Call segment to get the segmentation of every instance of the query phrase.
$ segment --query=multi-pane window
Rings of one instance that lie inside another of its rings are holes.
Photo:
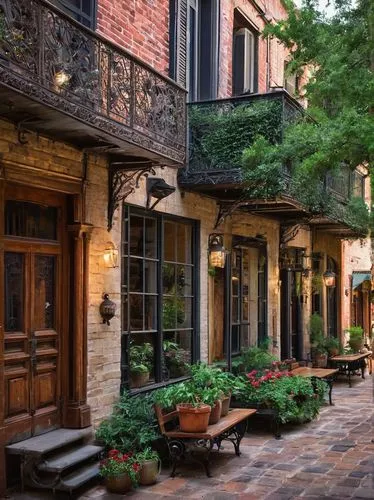
[[[196,225],[193,221],[173,218],[160,214],[150,214],[125,205],[123,225],[122,300],[122,384],[135,388],[183,376],[187,373],[187,365],[193,360],[193,344],[196,331],[196,315],[195,311],[196,287],[195,275],[196,271],[195,253],[196,249]]]
[[[351,194],[353,197],[357,197],[364,198],[364,175],[357,171],[353,171],[351,175]]]
[[[249,23],[249,22],[237,8],[234,15],[233,51],[233,95],[239,95],[245,93],[250,93],[257,92],[258,88],[258,34],[254,28]]]
[[[96,0],[52,0],[52,4],[53,3],[62,10],[82,24],[94,30],[96,23]]]

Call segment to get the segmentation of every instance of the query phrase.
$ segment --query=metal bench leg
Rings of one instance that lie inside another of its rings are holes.
[[[183,442],[179,440],[175,439],[171,440],[167,439],[167,443],[171,459],[172,459],[172,466],[171,477],[175,477],[176,469],[177,466],[180,461],[184,458],[185,454],[185,446]]]

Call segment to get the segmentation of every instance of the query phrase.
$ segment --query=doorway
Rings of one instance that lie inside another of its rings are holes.
[[[68,322],[67,265],[68,250],[66,244],[66,195],[40,189],[34,190],[26,187],[7,185],[5,189],[4,216],[4,286],[3,311],[4,337],[3,341],[4,365],[4,386],[1,390],[4,398],[4,422],[7,443],[14,442],[44,433],[61,426],[62,418],[62,408],[61,367],[67,364],[62,362],[62,347],[65,341]]]

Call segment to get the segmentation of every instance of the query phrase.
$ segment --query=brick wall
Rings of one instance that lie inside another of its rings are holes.
[[[169,0],[98,0],[97,19],[97,31],[107,38],[123,47],[163,74],[168,75],[169,67]]]

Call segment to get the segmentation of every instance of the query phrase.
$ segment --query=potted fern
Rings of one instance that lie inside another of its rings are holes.
[[[358,326],[352,326],[347,329],[349,333],[349,338],[348,342],[349,346],[354,353],[355,353],[359,352],[361,348],[362,349],[364,341],[364,332],[362,327]]]

